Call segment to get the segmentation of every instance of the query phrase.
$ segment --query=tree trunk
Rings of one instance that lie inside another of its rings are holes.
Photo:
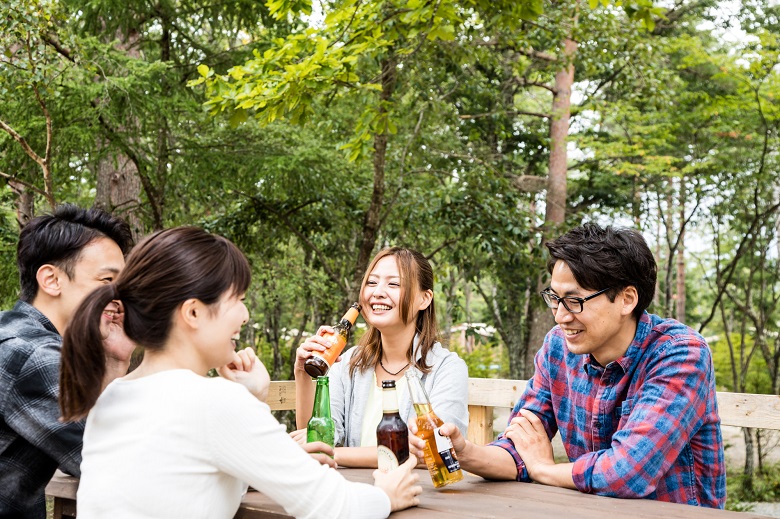
[[[503,337],[507,347],[509,362],[510,379],[529,379],[533,374],[533,362],[528,363],[524,354],[526,350],[527,346],[523,339],[523,335],[520,327],[510,327],[504,331]],[[511,314],[507,316],[510,322],[521,322],[520,315],[513,319]]]
[[[139,213],[141,204],[140,197],[141,186],[137,168],[134,163],[121,153],[111,153],[100,160],[97,170],[97,176],[95,206],[122,218],[130,225],[133,237],[136,242],[143,236],[143,225]]]
[[[686,202],[684,177],[680,182],[680,210],[679,214],[680,228],[680,235],[677,254],[676,291],[676,319],[681,322],[686,322],[686,299],[685,276],[685,247],[684,243],[685,233],[685,208]]]
[[[364,218],[362,235],[352,283],[349,292],[349,301],[357,300],[361,282],[372,256],[376,242],[381,222],[381,211],[383,206],[385,189],[385,166],[388,138],[388,131],[386,126],[374,135],[373,177],[373,189],[370,204]],[[390,101],[395,87],[396,71],[396,62],[392,53],[381,62],[381,79],[382,91],[380,95],[379,111],[380,117],[387,117],[387,105]]]
[[[448,282],[441,294],[444,296],[445,306],[443,318],[443,323],[441,332],[443,345],[449,348],[452,343],[452,332],[453,322],[452,317],[454,304],[456,300],[456,294],[457,278],[455,274],[455,269],[451,268],[450,267],[448,275]]]
[[[264,333],[267,341],[271,346],[273,351],[273,367],[271,373],[271,380],[281,380],[284,358],[281,352],[281,320],[282,310],[280,301],[276,301],[271,308],[266,308],[264,313],[265,319]]]
[[[742,483],[743,491],[748,495],[752,495],[753,490],[754,474],[755,470],[754,465],[754,444],[752,432],[752,429],[748,428],[743,428],[743,435],[745,442],[745,463],[743,472],[744,476]]]
[[[104,147],[108,150],[100,160],[97,169],[95,206],[124,219],[130,226],[133,237],[136,242],[143,236],[144,232],[143,224],[140,215],[141,203],[140,199],[141,187],[140,175],[136,164],[124,154],[111,148],[105,142]],[[141,35],[135,30],[126,35],[120,33],[116,34],[119,40],[118,48],[132,58],[140,60],[140,52],[137,45]],[[118,129],[122,134],[135,135],[139,126],[138,121],[131,117],[126,126]],[[134,138],[127,139],[132,142]]]
[[[549,169],[546,202],[545,227],[549,224],[559,225],[565,221],[567,193],[567,141],[570,117],[571,91],[574,80],[574,68],[573,59],[577,49],[577,43],[568,37],[564,42],[564,51],[565,67],[556,74],[550,128],[550,150]]]
[[[543,230],[542,243],[564,223],[566,214],[567,194],[567,144],[570,119],[571,93],[575,73],[573,61],[577,48],[577,42],[568,37],[564,42],[564,67],[556,74],[550,128],[550,154],[545,219]],[[530,305],[529,326],[527,339],[523,351],[523,373],[511,372],[512,377],[530,378],[533,374],[533,357],[543,343],[545,335],[555,324],[553,316],[547,307],[539,303]],[[537,293],[545,288],[546,275],[542,275],[536,281]],[[574,14],[574,26],[577,21],[577,13]],[[510,348],[510,368],[512,352]]]
[[[8,184],[12,191],[16,196],[15,201],[17,222],[20,229],[24,227],[34,216],[34,197],[32,192],[23,185],[10,179]]]
[[[532,301],[529,307],[529,312],[528,323],[529,321],[528,333],[522,353],[523,360],[521,372],[511,372],[512,378],[530,379],[533,375],[534,371],[534,357],[536,353],[542,346],[546,335],[555,324],[553,315],[549,308],[537,301]],[[543,281],[544,277],[540,277],[537,283],[537,292],[529,295],[534,298],[544,287]],[[511,366],[511,355],[510,357],[510,368]],[[510,356],[512,352],[510,348]]]

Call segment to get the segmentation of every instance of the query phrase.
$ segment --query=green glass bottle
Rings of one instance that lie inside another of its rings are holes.
[[[313,411],[312,416],[307,425],[307,443],[320,441],[334,447],[335,424],[331,417],[331,413],[329,393],[329,378],[326,376],[321,376],[317,378]]]

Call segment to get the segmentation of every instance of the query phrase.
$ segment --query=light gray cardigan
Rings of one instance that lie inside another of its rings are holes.
[[[445,422],[454,423],[466,437],[468,424],[468,370],[466,364],[456,353],[446,350],[437,342],[428,354],[428,363],[431,367],[431,371],[421,377],[424,386],[436,415]],[[364,413],[373,380],[373,369],[362,372],[356,370],[352,378],[349,374],[349,362],[358,347],[354,347],[344,353],[341,361],[336,363],[330,369],[329,374],[330,382],[331,414],[336,426],[335,437],[335,445],[350,447],[360,446]],[[399,394],[399,413],[406,423],[416,415],[408,391]],[[415,359],[421,355],[417,347],[417,337],[414,339]]]

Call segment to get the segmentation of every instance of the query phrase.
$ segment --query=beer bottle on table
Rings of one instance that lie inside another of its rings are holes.
[[[314,378],[324,376],[328,373],[329,369],[341,353],[349,339],[350,331],[355,322],[360,311],[359,303],[354,303],[348,310],[342,318],[339,323],[334,326],[334,332],[326,334],[322,337],[330,338],[330,346],[326,351],[322,352],[316,351],[305,361],[304,368],[307,373]]]
[[[435,488],[439,488],[461,480],[463,476],[450,439],[440,434],[439,427],[444,423],[434,412],[419,375],[415,370],[407,370],[406,377],[412,402],[414,406],[417,416],[416,420],[417,430],[416,436],[425,441],[424,458]]]
[[[329,381],[328,377],[317,377],[316,390],[313,409],[312,416],[307,425],[307,443],[321,441],[333,447],[334,445],[335,424],[331,417],[330,401],[329,394]]]
[[[384,380],[382,384],[383,406],[383,416],[377,428],[378,464],[379,471],[388,472],[396,468],[407,460],[409,456],[408,433],[407,425],[400,416],[395,384],[395,380]]]

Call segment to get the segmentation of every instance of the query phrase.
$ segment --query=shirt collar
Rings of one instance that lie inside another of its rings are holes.
[[[60,333],[49,319],[45,315],[32,305],[24,301],[20,300],[14,305],[13,311],[24,314],[38,322],[46,329],[59,335]]]
[[[652,328],[651,320],[647,311],[644,311],[637,324],[637,329],[634,338],[623,356],[619,358],[612,363],[620,367],[624,373],[628,372],[633,364],[641,355],[646,345],[645,340],[649,334]],[[593,369],[596,372],[602,372],[606,367],[601,366],[591,355],[587,355],[584,360],[583,367],[589,374]]]

